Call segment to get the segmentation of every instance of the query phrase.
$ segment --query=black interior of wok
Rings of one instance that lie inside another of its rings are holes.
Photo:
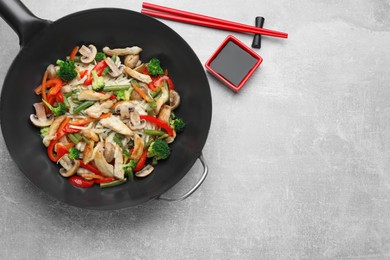
[[[119,9],[94,9],[73,14],[54,22],[40,33],[22,49],[11,66],[4,83],[1,98],[1,125],[6,144],[12,157],[23,173],[39,188],[58,199],[74,206],[95,209],[115,209],[132,206],[157,197],[177,183],[191,168],[200,154],[207,138],[211,120],[211,95],[207,79],[203,67],[194,52],[180,36],[161,22],[136,12]],[[39,101],[33,90],[40,82],[46,67],[60,58],[64,59],[70,52],[74,46],[92,43],[100,49],[105,46],[116,48],[136,45],[142,47],[141,60],[146,61],[152,57],[159,57],[163,68],[168,69],[182,100],[181,105],[176,111],[177,115],[185,119],[187,126],[184,132],[179,134],[175,142],[170,146],[172,151],[170,158],[158,164],[153,174],[143,179],[136,179],[118,187],[102,189],[96,185],[92,188],[84,189],[74,187],[58,173],[59,167],[52,162],[48,158],[37,128],[33,126],[29,120],[30,114],[34,113],[32,104]]]

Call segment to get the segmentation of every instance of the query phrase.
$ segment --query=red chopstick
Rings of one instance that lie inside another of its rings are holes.
[[[177,21],[219,29],[246,33],[259,34],[276,37],[284,38],[288,38],[288,33],[280,32],[243,24],[221,19],[203,15],[180,10],[171,8],[148,3],[144,2],[141,7],[146,8],[141,10],[141,13],[155,17],[160,18]]]

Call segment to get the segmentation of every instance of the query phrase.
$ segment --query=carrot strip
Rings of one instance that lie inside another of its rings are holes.
[[[131,83],[131,84],[134,89],[144,100],[148,102],[148,103],[154,101],[144,93],[137,85],[132,82]]]
[[[73,121],[70,121],[69,124],[70,125],[80,126],[88,124],[95,121],[100,120],[104,118],[110,117],[112,115],[109,113],[105,113],[107,114],[103,114],[98,118],[85,118]]]
[[[48,71],[46,70],[43,77],[41,87],[42,85],[41,89],[42,97],[45,101],[47,101],[46,92],[46,83],[48,75]]]
[[[76,55],[79,49],[79,46],[75,46],[72,51],[69,58],[70,60],[74,61]]]

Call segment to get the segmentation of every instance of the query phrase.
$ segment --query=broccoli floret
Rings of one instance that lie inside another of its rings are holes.
[[[40,135],[43,139],[46,135],[48,135],[50,127],[44,127],[40,129]]]
[[[61,66],[60,67],[60,68],[57,72],[57,76],[61,78],[61,79],[65,81],[69,81],[73,79],[77,76],[77,72],[75,69],[75,65],[73,61],[71,60],[64,61],[60,60],[57,60],[57,65]]]
[[[68,157],[71,159],[78,159],[79,157],[79,151],[75,148],[73,147],[69,149],[69,152]]]
[[[119,91],[115,91],[115,94],[117,101],[126,101],[130,99],[130,93],[132,93],[128,90],[117,90]]]
[[[104,60],[106,57],[106,55],[102,52],[98,52],[95,57],[95,60],[99,62],[100,61]]]
[[[160,139],[155,140],[157,141],[152,142],[148,149],[148,151],[147,156],[150,157],[148,158],[153,157],[153,163],[157,163],[158,160],[164,159],[168,158],[170,154],[170,150],[168,144],[164,141]]]
[[[93,70],[92,73],[93,79],[92,88],[94,91],[98,91],[102,90],[105,86],[105,83],[103,77],[99,77],[96,72],[96,71]]]
[[[181,118],[175,118],[175,119],[171,121],[171,127],[175,129],[177,133],[178,132],[182,132],[184,129],[186,124],[185,123],[183,119]]]
[[[58,106],[54,107],[44,100],[42,98],[42,100],[47,107],[51,110],[54,116],[58,116],[63,115],[65,114],[67,109],[64,103],[57,103],[57,105]]]
[[[164,72],[160,65],[160,61],[156,58],[153,58],[149,61],[148,66],[148,73],[153,76],[165,75],[164,74]]]

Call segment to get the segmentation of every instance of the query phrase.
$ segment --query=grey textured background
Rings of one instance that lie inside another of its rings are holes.
[[[290,1],[286,0],[264,1],[253,0],[241,1],[159,1],[151,2],[251,24],[258,15],[266,16],[265,27],[288,32],[290,37],[286,40],[268,38],[263,40],[263,48],[258,52],[265,61],[239,94],[235,94],[208,75],[213,99],[213,119],[204,154],[209,164],[210,174],[200,189],[187,200],[175,203],[151,201],[138,207],[109,212],[89,211],[68,206],[49,197],[31,184],[17,168],[7,152],[4,141],[0,137],[0,259],[267,259],[390,259],[390,175],[389,170],[390,158],[390,34],[390,1]],[[141,10],[141,0],[123,0],[110,2],[106,0],[65,1],[49,0],[23,0],[37,16],[53,20],[76,11],[91,8],[109,6]],[[229,33],[215,30],[167,21],[163,21],[181,35],[193,47],[203,64]],[[16,35],[1,19],[0,24],[0,83],[2,83],[9,67],[19,48]],[[183,193],[196,182],[202,169],[199,163],[168,194],[174,196]],[[249,46],[252,41],[252,36],[232,33]]]

